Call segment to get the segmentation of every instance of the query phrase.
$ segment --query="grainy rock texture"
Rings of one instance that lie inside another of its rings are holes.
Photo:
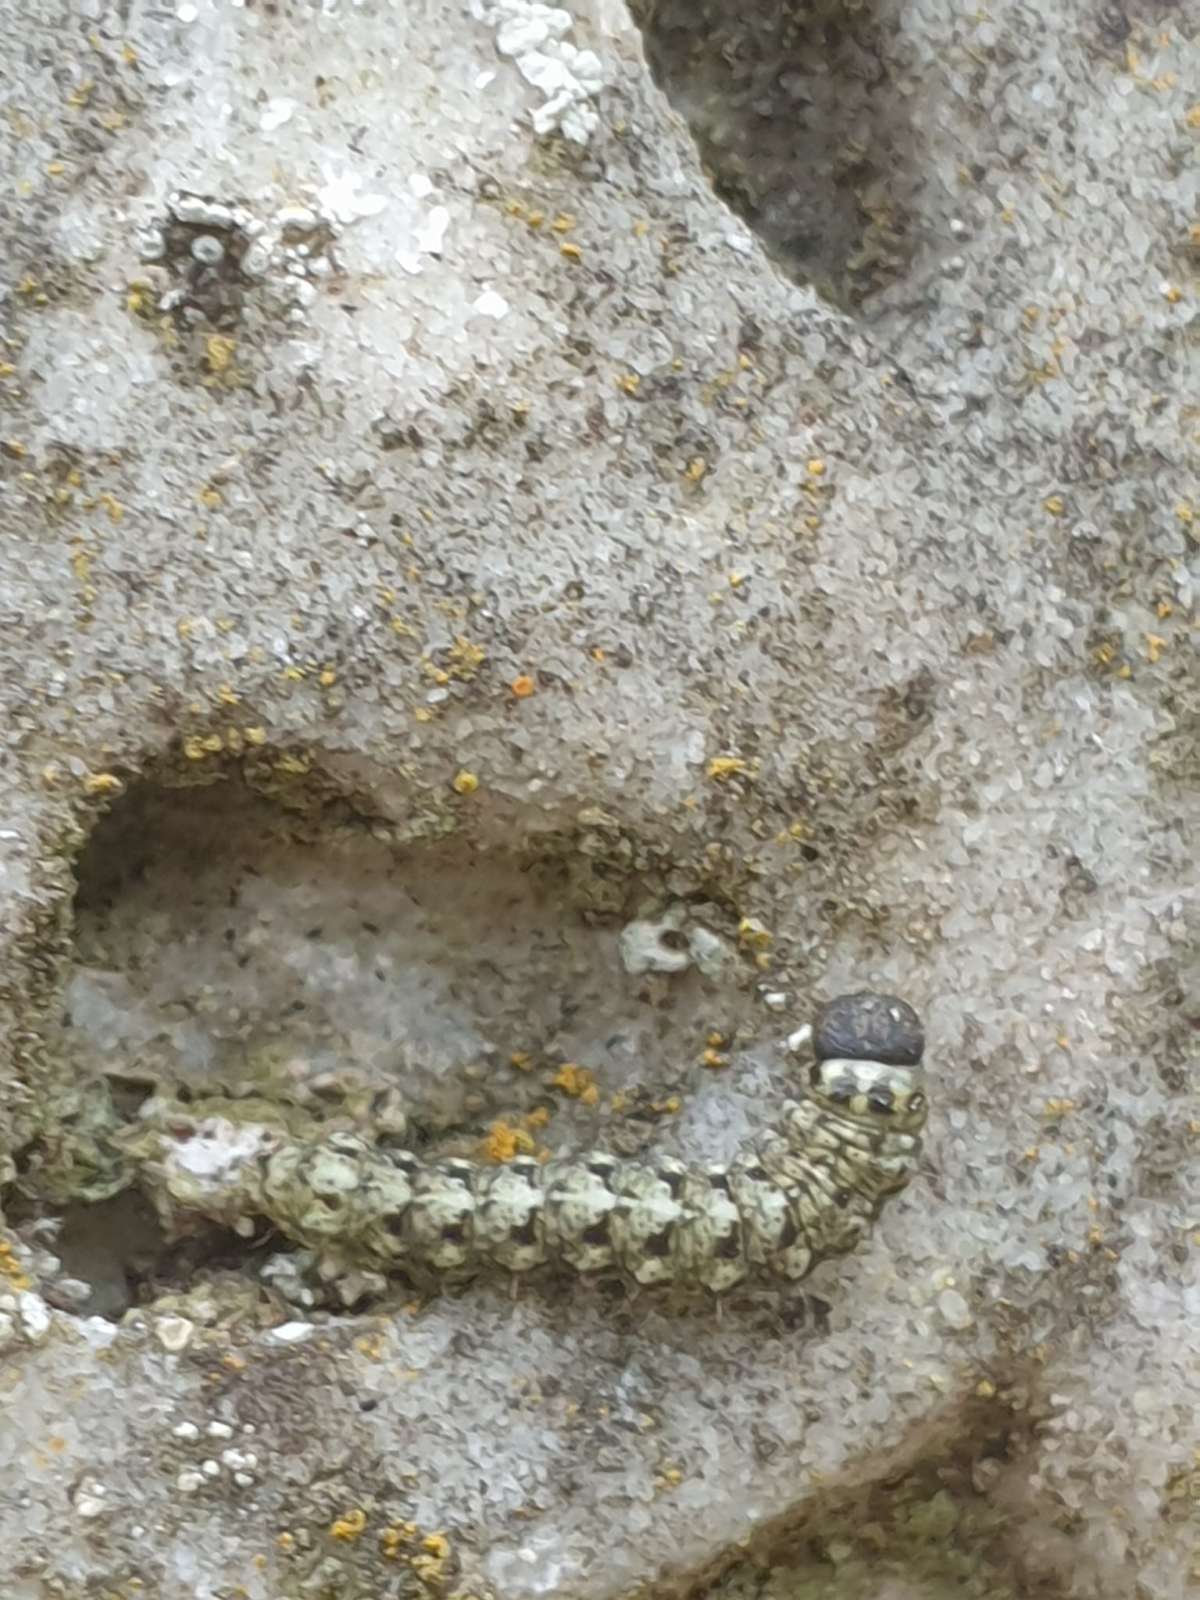
[[[1194,11],[1162,0],[963,8],[945,0],[744,8],[619,4],[295,4],[0,0],[2,728],[0,1101],[9,1242],[0,1253],[0,1555],[11,1600],[115,1594],[349,1600],[442,1592],[586,1600],[707,1583],[749,1542],[730,1594],[1183,1596],[1200,1568],[1195,1390],[1200,1353],[1196,586],[1200,48]],[[546,1283],[512,1302],[503,1283],[424,1303],[371,1296],[331,1313],[260,1238],[162,1235],[109,1138],[153,1095],[254,1097],[354,1124],[397,1093],[425,1145],[498,1159],[527,1144],[563,1153],[593,1142],[716,1160],[771,1117],[796,1068],[781,1043],[823,997],[868,985],[906,995],[925,1019],[932,1106],[925,1172],[856,1258],[820,1269],[808,1298],[735,1297],[722,1314]]]

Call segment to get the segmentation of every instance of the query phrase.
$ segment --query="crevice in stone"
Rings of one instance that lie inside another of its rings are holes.
[[[626,1093],[630,1107],[617,1136],[652,1142],[658,1124],[637,1119],[641,1099],[657,1104],[697,1056],[708,968],[659,973],[630,968],[619,936],[624,918],[662,893],[660,862],[607,813],[583,811],[573,824],[523,843],[508,836],[505,819],[416,829],[366,792],[339,782],[313,758],[264,749],[252,759],[190,761],[129,775],[76,856],[70,957],[62,974],[61,1025],[46,1036],[69,1070],[35,1137],[16,1153],[16,1179],[4,1197],[7,1219],[30,1247],[60,1259],[44,1274],[50,1299],[65,1279],[66,1309],[113,1317],[226,1272],[262,1288],[261,1268],[289,1247],[262,1218],[243,1217],[235,1229],[177,1215],[131,1150],[143,1115],[225,1128],[230,1138],[281,1121],[304,1137],[341,1129],[429,1154],[479,1155],[495,1119],[540,1130],[553,1117],[547,1148],[574,1148],[595,1139],[593,1103],[569,1100],[551,1086],[564,1062],[584,1062],[604,1091]],[[304,1295],[313,1261],[276,1271]],[[700,891],[674,897],[690,919]],[[339,1285],[342,1307],[355,1304],[354,1289]],[[736,921],[725,942],[731,957],[737,949]],[[714,922],[735,914],[708,903]],[[738,1004],[755,1004],[743,983]]]
[[[734,8],[717,0],[631,0],[630,10],[643,35],[646,57],[656,81],[688,125],[716,194],[752,229],[785,274],[810,284],[836,304],[852,310],[907,273],[913,257],[919,194],[924,180],[923,142],[914,114],[901,7],[897,0],[757,0]]]
[[[983,1380],[974,1396],[964,1397],[921,1426],[885,1460],[876,1462],[869,1482],[816,1489],[791,1510],[761,1527],[746,1548],[728,1551],[701,1572],[676,1576],[638,1592],[639,1600],[791,1600],[803,1595],[836,1595],[839,1600],[878,1600],[882,1596],[950,1596],[963,1600],[1016,1600],[1032,1594],[1055,1600],[1073,1593],[1079,1553],[1067,1521],[1037,1501],[1030,1487],[1044,1405],[1037,1377],[1015,1370],[1007,1379]]]
[[[56,1258],[59,1266],[41,1285],[48,1303],[77,1314],[119,1321],[128,1310],[151,1306],[167,1295],[194,1290],[217,1273],[234,1273],[254,1280],[266,1257],[265,1239],[246,1241],[230,1231],[206,1224],[181,1237],[169,1237],[147,1196],[132,1187],[104,1201],[70,1204],[57,1213],[23,1197],[18,1183],[5,1198],[5,1215],[17,1237]]]

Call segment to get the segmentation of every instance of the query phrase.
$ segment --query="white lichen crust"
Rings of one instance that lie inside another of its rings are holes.
[[[612,1272],[639,1286],[672,1285],[724,1293],[749,1280],[801,1280],[819,1261],[850,1252],[863,1241],[886,1199],[904,1187],[918,1158],[926,1107],[921,1066],[837,1057],[814,1063],[804,1097],[784,1103],[780,1123],[769,1137],[744,1147],[727,1165],[691,1166],[664,1156],[650,1162],[624,1160],[601,1150],[545,1163],[523,1157],[498,1166],[462,1159],[424,1160],[410,1151],[378,1147],[361,1134],[338,1131],[309,1138],[276,1126],[220,1168],[209,1165],[204,1186],[179,1181],[196,1164],[180,1159],[179,1140],[212,1138],[204,1127],[187,1132],[176,1123],[142,1133],[139,1153],[175,1206],[227,1222],[233,1210],[262,1217],[291,1240],[358,1268],[425,1281],[562,1266],[584,1274]]]

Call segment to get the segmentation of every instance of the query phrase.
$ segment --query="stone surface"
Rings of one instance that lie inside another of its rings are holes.
[[[0,650],[3,1129],[13,1227],[4,1272],[0,1550],[13,1600],[129,1589],[162,1596],[351,1597],[450,1591],[589,1599],[704,1580],[755,1538],[768,1565],[731,1574],[731,1592],[804,1593],[812,1571],[771,1554],[808,1529],[849,1595],[880,1544],[896,1595],[965,1583],[972,1548],[1046,1594],[1176,1597],[1195,1581],[1197,1272],[1196,469],[1197,33],[1187,7],[884,2],[748,15],[737,39],[692,8],[643,8],[647,59],[697,132],[708,168],[784,267],[824,280],[854,318],[784,277],[718,200],[616,0],[541,7],[179,4],[170,9],[0,1],[4,58]],[[299,1316],[258,1282],[253,1248],[202,1234],[167,1248],[107,1160],[105,1126],[159,1086],[345,1100],[396,1088],[427,1140],[474,1149],[501,1118],[563,1152],[598,1138],[715,1159],[769,1117],[795,1069],[782,1040],[821,1000],[866,985],[905,995],[925,1019],[932,1108],[927,1171],[855,1259],[820,1271],[803,1306],[749,1298],[714,1316],[558,1287]],[[704,972],[629,974],[619,931],[683,901],[738,957]],[[56,1261],[100,1296],[78,1314],[55,1301]],[[553,1086],[565,1063],[590,1073],[596,1104]],[[163,1318],[193,1325],[185,1349],[162,1348]]]

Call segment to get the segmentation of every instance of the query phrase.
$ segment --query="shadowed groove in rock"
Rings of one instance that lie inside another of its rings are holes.
[[[616,933],[634,905],[655,892],[616,826],[592,840],[565,829],[521,845],[480,801],[454,833],[425,839],[406,837],[407,818],[391,822],[327,781],[323,790],[281,798],[250,785],[233,765],[202,787],[136,779],[96,826],[77,866],[74,970],[65,986],[69,1048],[96,1069],[203,1092],[248,1092],[282,1076],[289,1082],[351,1069],[374,1084],[405,1089],[425,1122],[444,1127],[497,1112],[540,1078],[508,1068],[510,1054],[520,1051],[550,1071],[564,1060],[587,1062],[601,1081],[676,1069],[696,1054],[692,1011],[706,989],[700,974],[689,970],[657,984],[624,971]]]
[[[734,8],[718,0],[631,0],[631,11],[643,34],[647,60],[660,87],[688,124],[716,193],[755,232],[781,269],[849,309],[908,271],[918,190],[923,182],[921,137],[913,116],[913,84],[905,78],[903,20],[896,0],[758,0]]]
[[[381,802],[335,778],[332,770],[267,750],[256,763],[211,761],[203,772],[165,762],[144,775],[128,774],[106,813],[98,817],[75,863],[73,958],[63,978],[61,1047],[75,1082],[21,1156],[8,1207],[14,1220],[51,1244],[69,1276],[94,1284],[87,1310],[113,1315],[213,1270],[254,1271],[272,1230],[256,1227],[237,1238],[220,1226],[150,1227],[122,1141],[151,1096],[248,1120],[272,1111],[378,1131],[380,1095],[403,1102],[412,1148],[475,1155],[493,1122],[540,1129],[554,1116],[546,1146],[589,1144],[595,1138],[593,1101],[564,1099],[552,1083],[564,1060],[586,1062],[601,1092],[623,1090],[630,1112],[607,1137],[628,1154],[656,1136],[656,1120],[637,1114],[659,1078],[670,1084],[695,1064],[696,1014],[712,984],[698,970],[637,974],[626,970],[617,934],[631,904],[642,904],[657,876],[634,865],[635,848],[611,817],[519,840],[481,805],[450,837],[440,822],[414,839],[415,803],[390,822]]]
[[[1080,1569],[1080,1551],[1070,1528],[1046,1515],[1036,1496],[1037,1432],[1046,1406],[1036,1374],[1014,1370],[1007,1378],[981,1380],[974,1394],[948,1407],[875,1466],[869,1481],[826,1485],[804,1496],[791,1510],[762,1527],[746,1549],[726,1552],[701,1572],[675,1576],[639,1591],[636,1600],[842,1600],[1014,1600],[1034,1593],[1046,1600],[1066,1600]]]

